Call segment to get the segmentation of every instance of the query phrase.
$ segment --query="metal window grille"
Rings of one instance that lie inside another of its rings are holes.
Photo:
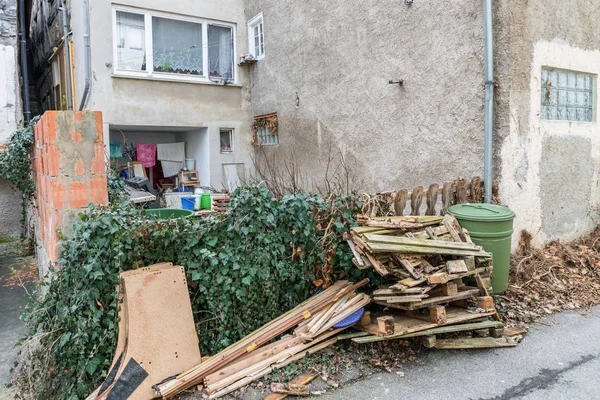
[[[541,115],[541,119],[552,120],[560,120],[586,122],[592,122],[594,117],[594,108],[595,104],[594,93],[594,79],[593,75],[577,72],[548,68],[543,68],[541,76],[541,102],[542,106]]]
[[[257,128],[257,135],[258,141],[260,145],[274,145],[279,144],[279,139],[278,132],[269,132],[268,128],[267,127]]]

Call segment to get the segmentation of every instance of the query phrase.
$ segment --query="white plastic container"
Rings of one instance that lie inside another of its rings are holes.
[[[195,170],[196,168],[196,160],[194,159],[185,159],[185,166],[186,170],[191,171]]]

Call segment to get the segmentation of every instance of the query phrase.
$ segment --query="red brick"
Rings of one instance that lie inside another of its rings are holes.
[[[37,147],[42,145],[41,141],[43,136],[43,131],[42,133],[43,127],[43,120],[39,121],[38,122],[34,127],[34,146]]]
[[[50,176],[58,176],[60,173],[60,157],[59,150],[57,145],[48,145],[46,149],[47,149],[47,156],[48,160],[47,165],[47,174]]]
[[[83,113],[85,112],[80,111],[76,111],[72,114],[74,114],[74,121],[77,122],[81,122],[83,119]]]
[[[93,204],[100,205],[104,205],[108,204],[108,185],[106,176],[96,176],[91,179],[90,196],[90,200]]]
[[[45,121],[45,125],[43,129],[44,135],[43,144],[49,144],[54,143],[57,139],[57,128],[58,130],[57,118],[60,112],[56,111],[47,111],[44,113],[43,120]]]
[[[92,160],[92,169],[91,174],[102,174],[106,173],[106,160],[104,150],[104,146],[101,144],[95,144],[94,151],[94,156]]]
[[[85,171],[84,164],[82,159],[77,159],[74,166],[74,171],[76,175],[84,175]]]
[[[85,180],[83,181],[72,181],[70,185],[70,202],[71,208],[84,208],[88,206],[89,202],[89,180]]]
[[[35,147],[34,152],[34,160],[33,167],[35,172],[39,175],[42,173],[42,166],[41,149]]]
[[[95,111],[94,114],[95,114],[96,128],[96,136],[97,134],[96,143],[98,143],[103,144],[104,140],[104,132],[102,114],[100,111]]]
[[[51,192],[50,196],[52,204],[52,208],[55,210],[61,210],[69,208],[70,193],[69,190],[68,181],[64,178],[53,178],[51,182],[50,188]]]

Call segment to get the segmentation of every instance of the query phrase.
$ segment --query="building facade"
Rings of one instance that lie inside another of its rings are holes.
[[[332,154],[343,157],[352,168],[351,188],[374,192],[482,175],[484,135],[483,10],[482,1],[459,0],[448,2],[417,0],[367,3],[353,0],[303,3],[271,0],[247,0],[246,20],[261,16],[264,51],[250,74],[253,114],[278,113],[278,145],[262,149],[273,164],[293,159],[314,184],[324,179]],[[517,212],[515,243],[521,230],[529,230],[538,246],[553,239],[573,239],[597,227],[600,196],[598,186],[599,140],[597,75],[600,44],[600,5],[586,0],[493,1],[495,75],[494,180],[499,186],[500,200]]]
[[[245,51],[247,32],[242,0],[208,1],[126,0],[117,4],[106,0],[67,2],[68,55],[62,42],[60,27],[63,23],[58,1],[35,0],[32,10],[32,40],[40,45],[37,56],[40,97],[47,108],[59,109],[74,108],[103,111],[105,143],[126,147],[139,143],[185,143],[185,158],[195,159],[202,186],[231,189],[246,181],[250,165],[251,120],[247,70],[237,65],[238,51]],[[117,156],[111,159],[116,166],[126,164],[126,158]],[[38,21],[51,21],[54,33],[44,31],[47,25]],[[44,36],[51,36],[50,45],[44,45]],[[89,38],[89,66],[87,62],[87,38]],[[70,85],[73,89],[70,97],[67,89]],[[63,67],[71,64],[70,72]]]
[[[14,131],[22,125],[22,116],[20,91],[18,39],[17,4],[16,0],[0,0],[0,144],[4,143]],[[21,231],[20,219],[21,199],[20,194],[12,189],[6,181],[0,181],[0,235],[19,235]]]
[[[412,0],[367,3],[354,0],[302,3],[276,0],[170,1],[162,0],[66,1],[66,27],[58,9],[60,1],[32,0],[31,37],[36,49],[34,60],[40,98],[46,108],[83,108],[103,111],[105,143],[186,142],[186,157],[195,159],[202,183],[217,188],[231,188],[244,181],[278,174],[277,182],[290,187],[317,190],[333,187],[371,192],[410,187],[482,175],[484,144],[483,2],[459,0],[449,2]],[[493,20],[495,71],[494,182],[499,188],[500,201],[517,212],[515,242],[521,229],[529,231],[538,245],[553,239],[571,239],[591,231],[598,223],[600,196],[598,185],[598,76],[600,65],[600,6],[585,0],[517,0],[493,2]],[[62,31],[70,32],[67,47],[62,42]],[[91,56],[87,64],[87,37]]]

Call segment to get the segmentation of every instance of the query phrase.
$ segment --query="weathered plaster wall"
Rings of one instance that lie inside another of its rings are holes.
[[[246,19],[263,11],[266,57],[253,66],[251,76],[253,114],[278,112],[280,145],[266,150],[285,161],[293,153],[306,174],[317,184],[321,180],[331,145],[334,154],[343,153],[355,168],[353,188],[370,191],[392,189],[420,184],[440,183],[445,180],[481,175],[483,158],[483,21],[481,1],[464,0],[442,1],[415,1],[412,6],[406,6],[403,1],[391,0],[375,2],[344,0],[298,2],[274,0],[247,0]],[[404,78],[403,88],[387,82]]]
[[[221,85],[125,78],[113,76],[113,69],[112,18],[111,1],[90,1],[92,64],[92,89],[87,108],[103,110],[105,142],[109,142],[109,126],[114,125],[192,127],[208,129],[210,137],[210,184],[218,188],[222,180],[222,163],[229,162],[244,163],[248,168],[251,164],[249,153],[251,138],[250,130],[251,120],[247,74],[245,68],[238,68],[239,85]],[[246,52],[247,44],[246,22],[242,0],[227,0],[221,1],[199,0],[174,1],[160,0],[123,0],[118,4],[169,13],[223,21],[237,24],[237,52]],[[83,92],[84,78],[83,46],[82,41],[84,28],[81,1],[71,7],[73,36],[75,42],[77,101],[78,105]],[[235,129],[237,148],[233,155],[220,155],[219,132],[220,127]]]
[[[597,22],[600,17],[600,3],[586,0],[518,0],[510,3],[510,18],[503,22],[510,26],[509,53],[505,62],[509,64],[509,80],[503,84],[509,88],[509,110],[502,118],[509,121],[509,129],[500,132],[502,163],[500,192],[503,201],[517,212],[515,243],[521,230],[525,229],[534,235],[534,245],[540,245],[553,239],[573,239],[594,229],[599,219],[600,192],[598,186],[598,167],[600,163],[600,127],[597,119],[590,123],[541,120],[541,68],[546,66],[595,74],[600,74],[600,26]]]
[[[17,5],[16,0],[0,0],[0,144],[5,142],[8,138],[22,123],[20,87],[18,63],[17,30]],[[17,236],[21,233],[20,216],[20,195],[10,187],[8,183],[0,180],[0,234]]]

